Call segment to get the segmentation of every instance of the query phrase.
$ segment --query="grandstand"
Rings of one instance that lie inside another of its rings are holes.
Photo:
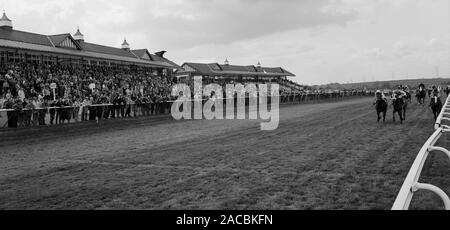
[[[130,45],[125,39],[120,48],[106,46],[87,42],[84,35],[80,32],[79,27],[73,36],[68,33],[53,35],[45,35],[15,30],[11,21],[4,12],[0,22],[0,60],[3,65],[21,62],[52,64],[58,64],[72,66],[96,66],[120,69],[138,69],[172,73],[169,70],[180,68],[177,64],[164,57],[165,51],[158,52],[153,54],[146,49],[138,49],[134,50],[130,49]]]
[[[280,83],[287,80],[288,77],[294,77],[295,75],[281,67],[262,67],[259,62],[257,66],[251,65],[230,65],[228,60],[225,60],[224,64],[214,63],[185,63],[181,66],[183,70],[177,70],[175,76],[180,79],[190,80],[197,76],[201,76],[206,81],[210,81],[214,80],[232,82],[238,82],[243,83],[243,82],[266,83]]]

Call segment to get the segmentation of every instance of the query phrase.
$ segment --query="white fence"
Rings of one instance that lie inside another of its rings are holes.
[[[434,146],[441,136],[450,133],[450,126],[443,123],[450,121],[450,95],[446,100],[435,124],[435,131],[422,147],[411,168],[394,203],[392,210],[408,210],[412,199],[415,192],[421,190],[426,190],[436,193],[442,200],[446,210],[450,210],[450,199],[446,193],[441,189],[433,185],[421,183],[419,181],[423,167],[429,154],[433,152],[444,152],[450,159],[450,151],[442,147]]]

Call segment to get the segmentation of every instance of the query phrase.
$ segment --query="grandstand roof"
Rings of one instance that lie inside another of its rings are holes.
[[[172,65],[173,67],[174,65],[174,69],[181,69],[183,68],[174,62],[164,57],[159,56],[155,54],[151,54],[152,59],[155,61],[159,61],[166,62]]]
[[[132,53],[128,51],[123,49],[105,46],[91,43],[83,42],[79,42],[83,50],[91,52],[106,54],[124,57],[132,58],[136,58],[136,56]]]
[[[21,42],[25,43],[42,45],[47,46],[53,46],[51,42],[48,37],[49,36],[32,33],[15,30],[8,30],[0,29],[0,39],[8,40],[12,41]]]
[[[287,76],[291,77],[295,76],[295,75],[284,69],[280,67],[259,67],[251,65],[247,66],[233,65],[223,65],[216,63],[184,63],[183,65],[184,71],[180,71],[179,73],[184,73],[188,72],[206,76],[220,76],[229,75],[236,76],[234,75],[251,76],[265,76],[269,77],[278,76],[283,77]]]
[[[174,63],[166,59],[150,60],[141,59],[128,50],[85,42],[81,40],[77,41],[69,34],[49,35],[45,35],[9,29],[4,29],[0,28],[0,47],[8,47],[39,51],[50,52],[87,57],[98,58],[119,61],[129,62],[139,64],[146,64],[154,67],[173,68],[177,68],[178,65],[174,65]],[[71,44],[78,49],[70,50],[58,45],[67,39],[70,39]]]
[[[136,50],[132,50],[130,51],[138,57],[138,58],[152,60],[149,52],[147,49],[140,49]]]
[[[77,50],[68,49],[42,45],[27,43],[18,42],[14,41],[0,39],[0,47],[7,47],[38,51],[56,53],[70,55],[85,57],[97,58],[118,61],[129,62],[137,64],[143,64],[151,66],[158,67],[173,68],[172,66],[164,62],[142,60],[135,57],[127,57],[119,56],[108,54],[93,52]]]
[[[175,63],[176,62],[171,61],[166,58],[162,56],[165,52],[166,51],[161,51],[154,54],[152,54],[146,49],[139,49],[137,50],[131,50],[131,52],[139,58],[154,61],[166,62],[172,65],[174,69],[182,69],[182,67]]]

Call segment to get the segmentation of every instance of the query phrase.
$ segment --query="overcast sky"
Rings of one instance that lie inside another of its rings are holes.
[[[297,75],[293,80],[306,84],[318,84],[334,82],[358,82],[363,81],[426,77],[450,77],[450,0],[235,0],[172,0],[168,1],[156,0],[78,0],[0,0],[0,6],[5,9],[9,18],[13,20],[14,29],[46,34],[74,33],[78,25],[87,40],[85,41],[119,47],[125,36],[133,49],[147,48],[152,52],[167,50],[167,57],[181,64],[185,62],[223,62],[227,57],[231,64],[251,65],[260,61],[263,66],[281,66]]]

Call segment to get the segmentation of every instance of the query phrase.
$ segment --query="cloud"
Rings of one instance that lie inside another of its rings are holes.
[[[111,46],[119,47],[125,36],[133,49],[147,48],[151,51],[167,50],[169,58],[179,63],[190,61],[221,62],[227,57],[234,64],[255,64],[259,61],[267,66],[282,66],[296,74],[299,82],[308,84],[312,83],[337,82],[350,79],[362,79],[362,76],[373,76],[376,80],[390,79],[393,72],[427,76],[430,72],[434,72],[435,66],[440,66],[441,76],[449,76],[450,42],[449,30],[450,14],[450,0],[285,0],[281,1],[269,0],[127,0],[40,0],[2,0],[3,6],[13,21],[15,29],[45,34],[53,34],[69,32],[74,33],[78,25],[84,34],[86,41]]]
[[[187,48],[199,45],[212,44],[228,44],[239,41],[257,38],[276,33],[303,28],[311,28],[326,25],[342,25],[357,17],[354,12],[333,11],[333,7],[329,7],[332,1],[335,6],[337,1],[321,0],[305,0],[301,1],[291,0],[278,1],[266,0],[247,0],[243,1],[235,0],[220,1],[216,0],[186,0],[167,3],[148,1],[137,1],[131,7],[124,6],[124,12],[120,20],[114,20],[110,23],[114,25],[109,30],[122,31],[132,33],[139,30],[140,36],[153,37],[154,41],[170,47]]]
[[[356,11],[346,10],[339,10],[340,0],[285,0],[281,1],[265,0],[175,0],[168,1],[148,0],[121,1],[117,0],[77,1],[71,0],[65,1],[46,0],[38,2],[34,1],[24,2],[7,1],[7,5],[17,18],[18,24],[26,26],[31,22],[41,25],[48,24],[38,28],[43,32],[50,29],[52,33],[60,33],[69,31],[54,31],[58,28],[71,28],[70,32],[79,24],[84,32],[100,31],[103,33],[94,35],[96,40],[106,40],[110,43],[118,43],[125,36],[129,37],[131,42],[136,38],[137,43],[151,42],[160,47],[179,48],[188,48],[200,45],[211,44],[225,44],[262,37],[273,34],[303,28],[312,28],[327,25],[342,25],[356,18]],[[87,38],[89,41],[89,34],[85,32]],[[36,31],[35,25],[32,31]]]

